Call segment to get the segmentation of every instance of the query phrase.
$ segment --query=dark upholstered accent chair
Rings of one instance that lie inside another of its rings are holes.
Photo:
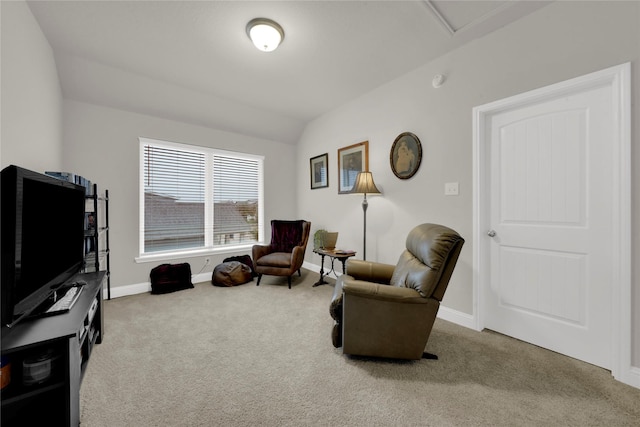
[[[259,285],[263,274],[271,275],[288,276],[288,287],[291,288],[291,276],[297,271],[300,276],[300,271],[304,258],[306,247],[310,232],[311,223],[303,220],[271,220],[271,243],[268,245],[254,245],[252,249],[252,253],[255,271],[258,275],[257,286]]]
[[[403,359],[419,359],[430,355],[424,351],[434,323],[437,312],[465,240],[457,232],[444,226],[433,224],[422,224],[411,230],[406,240],[406,249],[395,266],[386,264],[350,259],[347,265],[347,274],[340,276],[336,283],[329,312],[335,321],[332,333],[333,344],[337,348],[342,346],[344,354]]]

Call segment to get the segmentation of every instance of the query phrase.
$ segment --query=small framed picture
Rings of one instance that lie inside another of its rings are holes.
[[[311,189],[325,188],[329,186],[328,169],[328,153],[320,155],[310,159],[310,175]]]
[[[417,136],[409,132],[403,132],[395,140],[391,148],[390,155],[390,163],[393,173],[400,179],[409,179],[416,173],[421,163],[422,153],[421,143]]]
[[[338,149],[338,162],[339,194],[349,193],[353,187],[359,172],[366,171],[368,170],[368,141],[365,141]]]

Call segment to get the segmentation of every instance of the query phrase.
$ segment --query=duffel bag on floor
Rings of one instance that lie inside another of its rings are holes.
[[[191,280],[191,271],[189,263],[182,263],[180,264],[162,264],[152,269],[150,273],[151,285],[151,294],[161,294],[173,292],[194,287]]]

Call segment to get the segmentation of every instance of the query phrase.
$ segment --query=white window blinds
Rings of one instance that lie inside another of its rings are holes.
[[[262,187],[263,161],[261,157],[168,143],[141,138],[141,181],[144,197],[141,203],[142,218],[141,223],[141,251],[143,255],[162,251],[177,252],[254,243],[258,241],[260,233],[260,208],[262,204]]]
[[[261,162],[255,159],[249,159],[230,156],[214,155],[213,164],[214,226],[214,245],[224,245],[232,243],[258,242],[258,206],[261,183]]]

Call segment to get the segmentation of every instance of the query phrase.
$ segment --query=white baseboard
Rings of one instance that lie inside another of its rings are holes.
[[[211,282],[213,272],[202,272],[204,273],[197,274],[192,276],[192,283]]]
[[[304,261],[302,267],[313,272],[315,272],[319,274],[320,270],[320,266],[306,261]]]
[[[111,299],[115,298],[144,293],[152,291],[151,290],[150,282],[143,283],[121,286],[113,287],[111,289]],[[107,294],[104,289],[103,294],[104,299],[107,299]]]
[[[640,367],[635,367],[631,366],[628,371],[623,373],[624,374],[616,378],[616,380],[620,381],[626,384],[636,388],[640,389]]]
[[[111,288],[111,299],[115,298],[144,293],[147,293],[151,291],[151,282],[145,282],[143,283],[133,284],[129,285],[114,287]],[[212,276],[212,272],[204,272],[196,275],[192,275],[192,283],[197,283],[210,281]],[[108,298],[107,297],[107,291],[104,289],[103,294],[104,299]]]
[[[330,275],[332,278],[336,278],[342,276],[342,268],[337,265],[333,267],[336,269],[332,272],[330,267],[324,269],[324,276],[326,277]],[[304,261],[302,267],[315,273],[320,274],[320,266],[315,264]]]
[[[475,330],[475,319],[473,315],[461,312],[441,305],[438,311],[437,317],[442,319],[456,324],[462,326]]]

